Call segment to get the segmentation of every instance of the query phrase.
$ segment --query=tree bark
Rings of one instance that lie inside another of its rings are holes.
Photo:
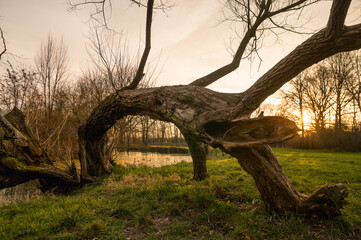
[[[217,148],[217,147],[237,158],[240,164],[254,179],[267,208],[279,212],[297,212],[320,216],[330,216],[339,215],[343,199],[347,196],[347,192],[342,185],[332,186],[325,186],[309,196],[299,193],[294,189],[271,150],[266,144],[283,141],[296,135],[299,129],[294,122],[281,117],[270,117],[264,116],[251,119],[247,117],[231,121],[227,120],[228,114],[218,114],[221,108],[226,112],[242,100],[243,94],[227,94],[215,92],[211,90],[196,86],[172,86],[159,88],[130,90],[119,91],[110,96],[98,107],[93,111],[87,121],[79,130],[79,136],[80,146],[84,155],[80,155],[82,164],[82,178],[89,178],[102,176],[110,171],[108,160],[102,156],[101,141],[106,132],[117,120],[129,115],[149,116],[155,119],[174,123],[182,132],[190,149],[193,161],[194,171],[194,180],[202,180],[207,176],[206,161],[207,145]],[[208,104],[212,98],[212,105]]]
[[[326,217],[341,215],[340,210],[342,206],[342,202],[347,196],[347,190],[341,183],[333,186],[325,185],[308,196],[295,190],[290,181],[282,169],[270,147],[266,145],[256,147],[250,148],[231,148],[229,152],[231,155],[237,158],[239,163],[245,171],[249,173],[254,179],[257,187],[265,204],[267,209],[281,213],[288,212],[293,212],[302,213],[313,216]]]
[[[206,164],[206,159],[208,152],[208,146],[202,142],[198,142],[196,137],[191,134],[183,133],[183,135],[186,141],[189,148],[190,153],[191,153],[193,164],[193,180],[200,181],[206,179],[208,176]]]
[[[205,163],[206,150],[199,140],[190,141],[190,139],[199,139],[196,127],[208,121],[208,113],[229,106],[229,104],[234,106],[239,98],[241,94],[230,94],[218,93],[211,90],[196,86],[171,86],[169,87],[129,90],[121,90],[107,97],[98,107],[94,109],[91,115],[83,125],[78,129],[80,151],[79,156],[82,167],[81,174],[82,178],[90,180],[109,173],[111,168],[109,162],[109,157],[103,155],[104,138],[105,134],[110,127],[114,125],[116,121],[123,118],[128,115],[133,115],[148,116],[154,119],[173,123],[187,136],[189,141],[193,142],[190,147],[191,154],[195,162],[195,166],[202,166],[195,175],[195,179],[202,179],[206,176]],[[222,119],[226,117],[219,114],[218,119]],[[212,105],[207,104],[212,99]]]

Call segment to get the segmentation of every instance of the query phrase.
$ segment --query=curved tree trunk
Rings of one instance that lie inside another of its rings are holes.
[[[340,184],[333,186],[325,185],[308,196],[295,190],[290,181],[283,171],[281,166],[278,162],[270,147],[266,145],[250,148],[231,148],[229,152],[231,155],[237,158],[239,163],[245,171],[249,173],[254,178],[256,185],[267,208],[267,209],[278,212],[291,212],[304,213],[310,215],[314,215],[323,217],[336,216],[341,214],[340,209],[342,205],[342,201],[347,197],[347,191],[344,185]]]
[[[110,173],[110,168],[109,157],[104,155],[105,135],[108,129],[114,125],[116,121],[121,119],[128,115],[133,115],[148,116],[154,119],[175,123],[184,135],[188,144],[194,163],[194,179],[199,180],[205,179],[207,175],[206,166],[206,157],[208,150],[206,146],[198,140],[198,134],[197,130],[189,126],[194,120],[195,115],[198,121],[203,121],[208,119],[207,115],[201,116],[202,115],[228,106],[228,104],[235,104],[239,98],[239,94],[230,94],[218,93],[202,87],[192,86],[172,86],[168,87],[130,90],[121,90],[107,97],[102,104],[95,108],[88,119],[78,130],[79,140],[79,155],[82,167],[81,173],[82,179],[89,180]],[[206,104],[211,98],[213,102],[212,106],[206,106]],[[219,115],[220,120],[223,116]]]
[[[309,196],[299,193],[294,189],[271,150],[266,144],[283,141],[296,135],[299,129],[294,122],[281,117],[264,117],[250,118],[246,116],[229,122],[227,112],[242,99],[243,94],[227,94],[215,92],[211,90],[196,86],[170,86],[170,87],[130,90],[121,90],[105,99],[103,103],[93,111],[87,121],[79,129],[79,138],[81,151],[82,173],[82,178],[97,177],[109,172],[109,161],[102,154],[102,140],[106,132],[117,120],[129,115],[149,116],[155,119],[174,123],[182,132],[186,140],[192,155],[194,170],[194,179],[199,180],[207,178],[206,163],[207,146],[217,147],[237,158],[240,164],[254,179],[267,208],[279,212],[299,212],[321,216],[330,216],[339,215],[341,204],[347,193],[344,187],[340,185],[331,187],[326,185]],[[207,104],[212,98],[212,105]],[[223,110],[225,114],[218,114]]]

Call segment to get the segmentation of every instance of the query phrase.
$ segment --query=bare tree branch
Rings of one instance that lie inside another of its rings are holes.
[[[0,61],[2,56],[2,55],[5,54],[6,50],[7,52],[7,48],[4,35],[2,28],[0,26],[0,33],[3,46],[3,49],[0,54]]]
[[[104,27],[108,30],[115,31],[115,30],[108,26],[108,21],[111,15],[112,7],[112,0],[68,0],[69,11],[74,11],[78,10],[83,6],[92,6],[95,8],[94,12],[90,12],[90,19],[97,23],[100,27]],[[175,5],[171,1],[167,0],[159,0],[153,7],[153,9],[160,10],[167,14],[167,10],[171,9]],[[131,4],[135,4],[139,7],[147,7],[147,4],[144,4],[145,0],[129,0]]]
[[[144,75],[144,69],[150,52],[151,46],[151,32],[152,18],[153,10],[154,0],[148,0],[147,8],[146,27],[146,37],[145,46],[141,60],[136,74],[133,80],[127,87],[123,88],[124,89],[135,89],[138,85]]]
[[[250,17],[251,12],[247,6],[246,9],[247,13],[246,15],[248,27],[248,31],[246,32],[244,37],[240,43],[231,63],[224,66],[203,77],[200,78],[190,83],[190,85],[207,87],[207,86],[224,76],[232,72],[238,68],[243,55],[251,39],[255,37],[256,32],[261,23],[268,17],[264,12],[263,13],[264,9],[260,9],[260,10],[253,25],[251,22]]]
[[[69,11],[75,11],[79,9],[79,7],[84,6],[91,5],[95,7],[95,12],[91,13],[90,16],[90,20],[94,20],[96,22],[101,26],[107,28],[105,29],[111,30],[108,26],[106,14],[106,1],[108,0],[98,0],[100,1],[94,0],[85,0],[81,2],[77,3],[74,3],[70,0],[68,1]],[[111,2],[109,2],[109,6],[111,6]]]
[[[231,63],[220,68],[207,75],[193,81],[190,85],[206,87],[221,78],[237,69],[242,59],[248,45],[250,45],[250,54],[253,52],[257,52],[257,40],[259,40],[265,30],[270,30],[270,27],[259,28],[268,19],[278,14],[286,12],[299,10],[318,1],[319,0],[314,0],[306,4],[307,0],[300,0],[290,4],[275,11],[271,12],[273,1],[270,0],[258,2],[256,1],[255,3],[258,13],[254,10],[252,8],[249,1],[231,0],[226,1],[230,6],[231,10],[234,14],[236,19],[229,19],[232,21],[236,21],[240,20],[247,24],[247,30],[243,38],[240,43]],[[244,12],[239,13],[239,12],[242,7]],[[276,27],[281,27],[273,22]],[[287,27],[281,28],[287,30]],[[257,32],[259,32],[259,36],[257,36]],[[253,42],[249,42],[253,39]]]
[[[303,70],[320,61],[339,52],[355,50],[361,47],[361,24],[340,27],[338,24],[333,25],[329,23],[332,22],[338,17],[340,22],[344,22],[346,9],[336,11],[333,6],[331,11],[327,27],[315,34],[300,45],[260,78],[245,92],[244,91],[245,96],[239,104],[235,107],[230,115],[230,119],[234,119],[242,114],[249,114],[253,111],[269,96],[279,89],[284,84],[294,77]],[[338,35],[330,34],[332,32],[337,31],[341,28],[344,28]],[[343,1],[338,0],[334,0],[334,6],[339,4]],[[330,26],[334,26],[335,29],[330,29]],[[344,5],[342,6],[346,7],[349,5]]]
[[[346,16],[351,2],[351,0],[334,0],[332,6],[329,19],[327,25],[326,29],[331,34],[340,35],[343,29]]]

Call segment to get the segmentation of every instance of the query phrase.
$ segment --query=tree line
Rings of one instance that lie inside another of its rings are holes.
[[[289,146],[308,148],[324,148],[336,150],[351,151],[361,151],[361,104],[360,100],[361,94],[361,51],[356,51],[339,53],[322,61],[316,65],[304,71],[291,80],[280,93],[282,100],[279,110],[281,115],[284,115],[296,121],[300,127],[301,131],[301,138],[290,142]],[[309,117],[311,121],[306,124],[304,120],[305,115]]]

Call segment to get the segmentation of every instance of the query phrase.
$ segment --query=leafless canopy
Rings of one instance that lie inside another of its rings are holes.
[[[293,1],[284,1],[262,0],[250,1],[252,0],[226,0],[225,7],[230,11],[227,11],[225,18],[228,21],[236,22],[242,32],[238,34],[241,39],[239,44],[234,54],[232,62],[216,70],[211,73],[192,82],[191,85],[202,86],[207,86],[233,71],[237,69],[242,59],[257,51],[261,45],[259,42],[266,30],[272,31],[276,28],[284,29],[290,31],[294,31],[294,27],[289,26],[283,22],[284,23],[278,23],[276,19],[280,14],[283,17],[288,16],[285,14],[292,14],[303,9],[303,8],[316,2],[318,0],[310,1],[305,0]]]
[[[130,0],[131,4],[135,4],[142,7],[146,7],[147,9],[146,19],[145,44],[142,56],[139,63],[136,73],[134,77],[128,86],[127,86],[122,89],[135,89],[139,84],[145,74],[144,71],[150,51],[151,47],[151,30],[153,14],[153,9],[157,9],[165,11],[173,6],[169,1],[162,1],[164,0],[157,1],[156,6],[154,0],[145,1],[139,0]],[[112,5],[110,0],[94,1],[88,1],[87,0],[77,3],[69,2],[70,10],[77,10],[80,6],[91,5],[95,7],[95,11],[90,14],[90,19],[97,23],[99,27],[104,27],[109,30],[111,30],[108,25],[108,21],[107,12],[111,12]]]

